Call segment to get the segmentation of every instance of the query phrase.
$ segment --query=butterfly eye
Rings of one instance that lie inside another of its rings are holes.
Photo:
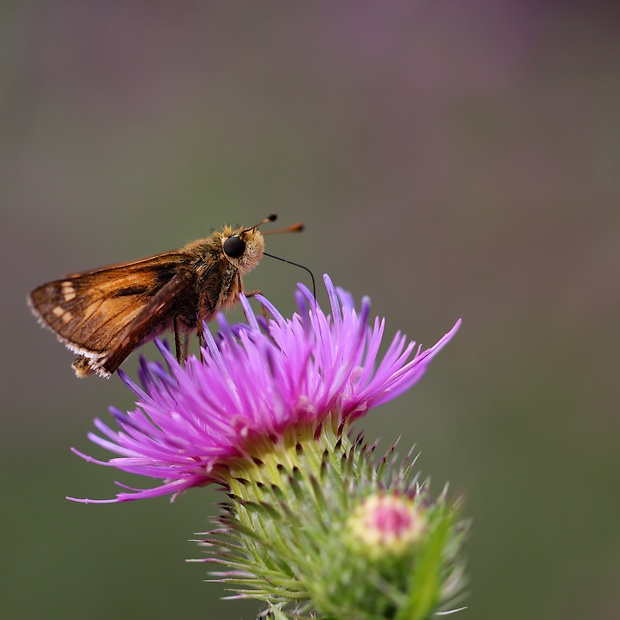
[[[223,247],[224,252],[231,258],[238,258],[242,256],[245,251],[246,247],[246,243],[240,237],[235,235],[230,237],[224,242]]]

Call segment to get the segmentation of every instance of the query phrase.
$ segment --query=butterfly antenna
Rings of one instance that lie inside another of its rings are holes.
[[[304,229],[304,224],[300,223],[297,223],[290,226],[283,228],[275,230],[268,231],[263,233],[263,235],[286,233],[295,232],[302,232]],[[257,224],[251,227],[244,229],[241,234],[255,229],[267,223],[275,221],[277,218],[277,214],[271,214]]]
[[[263,225],[264,224],[275,221],[277,218],[277,214],[271,214],[255,225],[251,227],[245,229],[238,234],[241,234],[253,230]],[[277,232],[279,231],[274,231]]]
[[[271,231],[263,232],[263,236],[273,234],[287,233],[294,232],[292,233],[301,232],[304,230],[304,224],[300,223],[296,223],[288,227],[275,230]]]

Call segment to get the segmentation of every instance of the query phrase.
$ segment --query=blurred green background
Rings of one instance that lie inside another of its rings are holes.
[[[462,316],[462,330],[411,392],[368,416],[360,425],[387,447],[400,435],[402,450],[417,442],[423,474],[432,476],[436,494],[449,479],[454,497],[463,494],[474,525],[468,548],[471,595],[461,619],[620,618],[620,424],[618,391],[620,291],[620,14],[618,3],[505,1],[437,2],[101,2],[71,1],[4,3],[0,15],[2,49],[0,211],[2,269],[2,567],[0,613],[6,619],[47,618],[254,618],[257,604],[222,600],[224,588],[204,582],[207,566],[183,562],[202,553],[189,539],[206,528],[220,494],[196,489],[171,504],[164,498],[119,505],[79,505],[64,500],[66,495],[106,499],[116,492],[112,481],[149,485],[84,462],[69,452],[70,445],[103,458],[86,437],[95,416],[105,416],[109,403],[125,409],[134,403],[118,378],[76,380],[70,367],[72,356],[33,320],[24,302],[27,291],[62,275],[176,248],[226,223],[251,225],[269,213],[279,212],[281,225],[303,220],[306,233],[267,238],[268,250],[330,276],[357,297],[370,295],[375,313],[387,316],[389,335],[398,329],[430,346]],[[268,258],[245,280],[249,289],[262,289],[285,313],[293,311],[293,288],[305,273]],[[123,367],[133,374],[138,360],[134,354]]]

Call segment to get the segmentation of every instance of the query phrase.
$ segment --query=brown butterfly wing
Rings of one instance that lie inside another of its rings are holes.
[[[156,331],[159,324],[165,322],[174,303],[174,296],[181,290],[190,286],[194,280],[194,274],[190,267],[188,253],[172,252],[130,263],[73,275],[67,278],[47,283],[35,289],[29,296],[29,303],[34,313],[42,324],[52,330],[74,352],[92,359],[104,358],[127,338],[127,334],[131,331],[131,347],[114,367],[114,371],[125,358],[142,340],[136,337],[136,329]]]

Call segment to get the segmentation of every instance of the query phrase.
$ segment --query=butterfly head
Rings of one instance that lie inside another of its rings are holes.
[[[264,238],[261,232],[255,227],[250,229],[244,228],[239,228],[235,230],[229,227],[225,227],[221,234],[222,244],[222,250],[226,257],[243,275],[254,269],[263,257],[264,247]]]
[[[264,249],[264,239],[263,234],[259,231],[259,227],[264,224],[277,220],[277,214],[272,214],[257,224],[249,228],[238,228],[234,230],[226,225],[221,234],[222,250],[224,254],[233,265],[238,268],[242,275],[247,273],[255,268],[263,257]]]

